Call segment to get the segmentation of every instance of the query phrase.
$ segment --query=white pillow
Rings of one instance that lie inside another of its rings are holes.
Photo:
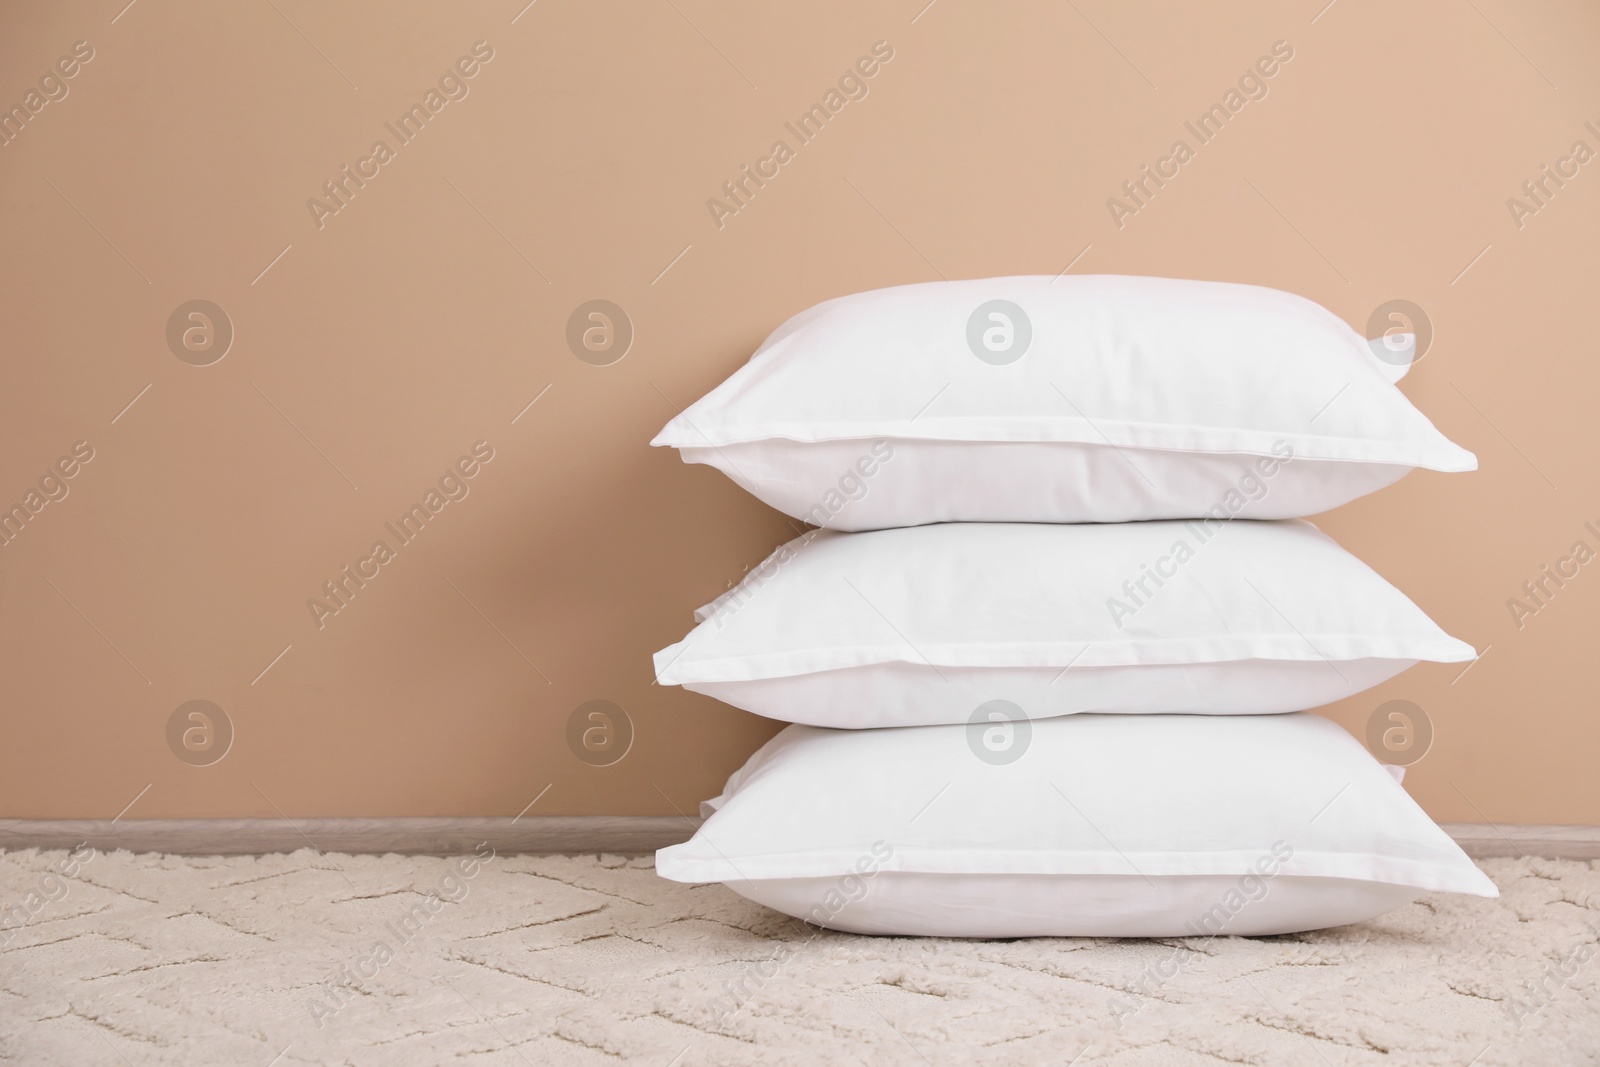
[[[1262,935],[1361,921],[1434,890],[1496,897],[1497,889],[1349,733],[1327,719],[1301,713],[1277,716],[1075,716],[1010,727],[935,726],[883,731],[837,731],[790,725],[755,754],[707,807],[714,812],[690,841],[657,852],[656,871],[674,882],[721,882],[743,896],[820,925],[858,933],[981,937]]]
[[[862,293],[821,303],[782,324],[742,368],[668,424],[651,444],[679,448],[686,462],[712,464],[769,505],[818,526],[855,531],[945,521],[1105,522],[1199,516],[1281,518],[1320,513],[1392,483],[1417,466],[1450,472],[1476,469],[1476,457],[1447,440],[1391,383],[1404,371],[1386,338],[1384,359],[1342,320],[1310,300],[1274,289],[1227,283],[1126,276],[1039,276],[924,283]]]
[[[1196,521],[1077,525],[955,523],[858,533],[811,531],[779,549],[732,590],[696,614],[703,620],[684,640],[655,653],[656,678],[772,718],[821,726],[853,728],[966,722],[988,700],[1010,701],[1024,717],[1042,718],[1086,711],[1240,713],[1296,711],[1333,702],[1386,680],[1420,660],[1459,662],[1474,658],[1474,648],[1444,633],[1407,597],[1307,521]]]

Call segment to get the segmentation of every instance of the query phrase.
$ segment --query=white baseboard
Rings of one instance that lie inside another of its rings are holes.
[[[1441,825],[1471,857],[1482,858],[1533,856],[1580,860],[1600,860],[1600,825],[1571,825],[1446,823]]]
[[[501,854],[532,853],[556,854],[645,853],[689,839],[699,822],[682,817],[608,816],[530,816],[517,819],[503,817],[244,819],[0,820],[0,851],[33,848],[72,848],[84,842],[102,851],[162,852],[187,855],[234,855],[291,852],[305,848],[334,853],[448,855],[468,854],[485,842]]]
[[[642,854],[689,839],[699,822],[679,816],[543,816],[519,818],[362,818],[298,819],[0,820],[0,850],[72,848],[84,842],[102,851],[162,852],[186,855],[227,855],[289,852],[308,847],[324,852],[441,855],[469,853],[485,842],[501,854]],[[1600,826],[1450,823],[1442,827],[1474,858],[1532,856],[1585,860],[1600,859]]]

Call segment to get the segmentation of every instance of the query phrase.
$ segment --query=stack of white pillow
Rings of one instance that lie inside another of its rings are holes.
[[[1394,482],[1414,468],[1471,471],[1476,458],[1445,438],[1394,386],[1410,361],[1402,346],[1375,348],[1319,304],[1269,288],[1157,277],[1010,277],[904,286],[830,300],[788,320],[736,374],[671,422],[653,442],[716,467],[771,506],[821,528],[801,534],[696,615],[696,629],[656,655],[657,678],[791,724],[758,751],[701,810],[709,817],[692,840],[657,853],[657,872],[674,881],[723,883],[748,898],[827,927],[857,932],[957,936],[1167,936],[1282,933],[1361,921],[1434,890],[1496,896],[1495,887],[1403,791],[1396,776],[1335,723],[1303,711],[1375,686],[1419,661],[1467,662],[1475,650],[1443,631],[1403,594],[1299,516],[1325,511]]]

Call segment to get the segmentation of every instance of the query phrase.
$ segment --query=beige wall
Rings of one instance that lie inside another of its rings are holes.
[[[1600,150],[1600,11],[1587,4],[1321,2],[1236,4],[982,3],[965,0],[749,4],[703,0],[422,5],[106,3],[8,5],[0,26],[0,104],[20,103],[55,61],[86,40],[94,55],[0,152],[0,503],[18,502],[80,440],[94,455],[0,553],[0,816],[97,818],[147,816],[515,815],[548,786],[534,813],[670,813],[710,794],[775,725],[651,681],[650,653],[682,635],[691,612],[794,531],[720,475],[645,445],[664,421],[731,372],[783,318],[824,298],[894,283],[1011,273],[1146,273],[1270,284],[1320,300],[1358,327],[1391,298],[1423,305],[1437,336],[1404,391],[1483,465],[1476,475],[1420,474],[1318,521],[1485,656],[1469,670],[1428,664],[1329,712],[1358,733],[1382,701],[1408,698],[1427,710],[1437,738],[1407,784],[1442,821],[1600,822],[1594,675],[1600,567],[1585,568],[1519,628],[1506,601],[1600,523],[1594,305],[1600,163],[1587,164],[1519,227],[1506,201],[1581,140]],[[370,545],[480,440],[494,451],[455,500],[319,630],[306,602]],[[621,362],[592,367],[566,347],[568,314],[593,298],[624,307],[637,334]],[[595,698],[625,708],[636,736],[620,762],[596,769],[568,749],[568,717]],[[195,298],[220,305],[236,333],[224,358],[205,367],[180,361],[165,339],[169,316]],[[168,749],[168,720],[191,699],[223,707],[236,734],[221,762],[191,767]],[[880,40],[894,56],[811,144],[784,130]],[[1209,145],[1184,129],[1281,40],[1294,54]],[[494,54],[410,144],[385,129],[481,40]],[[1176,177],[1118,227],[1106,202],[1181,137],[1198,150]],[[796,157],[720,228],[706,201],[781,138]],[[306,202],[383,138],[394,153],[339,212],[315,219]]]

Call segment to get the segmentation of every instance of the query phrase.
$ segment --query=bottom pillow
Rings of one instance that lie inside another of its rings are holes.
[[[1264,935],[1360,922],[1436,890],[1497,897],[1496,887],[1408,796],[1389,772],[1340,726],[1313,714],[1246,716],[1082,715],[1045,720],[860,730],[789,726],[759,750],[702,811],[710,816],[692,840],[657,852],[657,873],[680,882],[719,882],[752,900],[828,928],[860,933],[975,937]]]
[[[799,878],[727,883],[735,892],[767,907],[832,929],[853,933],[979,938],[1011,938],[1041,936],[1120,937],[1256,936],[1294,932],[1355,923],[1408,904],[1421,895],[1416,888],[1371,881],[1279,875],[1272,878],[1216,875],[1162,876],[1145,880],[1135,875],[938,874],[880,871],[871,877],[870,888],[851,900],[833,878]]]

